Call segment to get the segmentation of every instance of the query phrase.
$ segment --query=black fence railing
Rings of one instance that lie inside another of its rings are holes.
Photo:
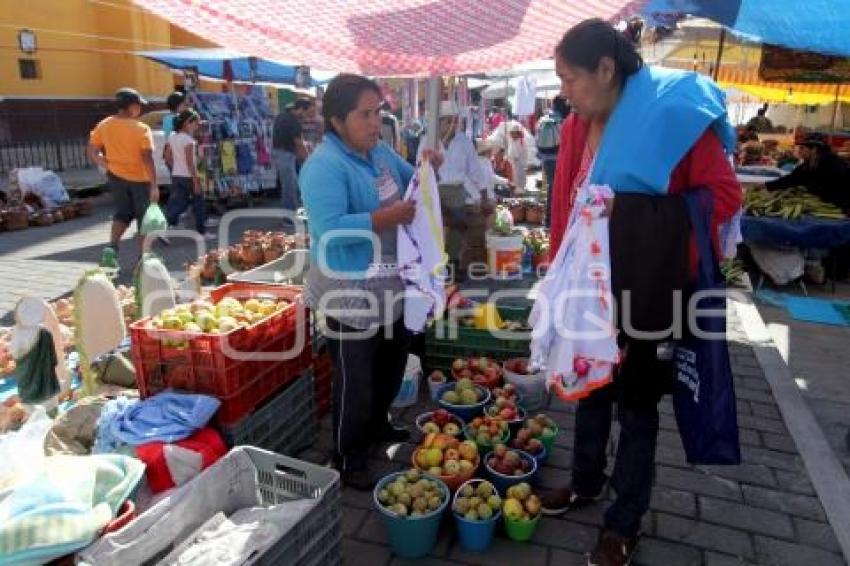
[[[13,169],[32,166],[39,166],[56,171],[62,171],[70,169],[83,169],[92,167],[86,156],[87,136],[73,138],[18,141],[0,139],[0,173],[5,173]]]
[[[97,100],[7,100],[0,101],[0,174],[15,168],[38,166],[58,171],[90,168],[91,164],[87,160],[85,152],[89,132],[96,123],[111,112],[111,103]]]

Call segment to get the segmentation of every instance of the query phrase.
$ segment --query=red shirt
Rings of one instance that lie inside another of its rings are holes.
[[[711,130],[707,130],[682,159],[670,175],[669,194],[677,194],[688,188],[707,187],[714,195],[714,207],[712,221],[712,231],[715,247],[718,251],[718,227],[731,219],[740,208],[742,201],[742,191],[730,162],[719,139]],[[562,128],[551,206],[550,249],[550,260],[554,259],[563,238],[569,216],[575,178],[579,171],[582,157],[586,144],[588,132],[588,123],[572,113],[565,121]],[[696,268],[695,240],[691,237],[691,265]]]

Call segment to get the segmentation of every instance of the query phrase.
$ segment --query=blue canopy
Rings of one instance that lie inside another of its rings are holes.
[[[710,19],[725,26],[738,33],[760,42],[814,52],[844,56],[850,56],[850,9],[847,2],[840,0],[651,0],[644,12],[651,17],[674,13],[685,13]]]
[[[180,49],[156,51],[140,51],[139,55],[175,69],[197,68],[198,75],[218,79],[224,79],[224,63],[229,60],[232,71],[232,80],[243,82],[259,82],[291,85],[295,84],[296,65],[285,64],[257,58],[255,72],[253,77],[251,71],[251,57],[230,50],[217,48],[207,49]],[[320,86],[332,78],[334,73],[311,71],[313,86]]]

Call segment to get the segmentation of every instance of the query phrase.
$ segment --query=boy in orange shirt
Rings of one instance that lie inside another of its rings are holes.
[[[138,120],[143,105],[148,104],[135,89],[123,88],[116,91],[117,113],[101,121],[91,132],[87,155],[92,162],[107,170],[108,186],[114,198],[116,210],[113,219],[109,246],[114,249],[117,257],[119,241],[133,219],[140,223],[149,204],[158,202],[159,194],[152,152],[154,147],[152,133],[149,127]]]

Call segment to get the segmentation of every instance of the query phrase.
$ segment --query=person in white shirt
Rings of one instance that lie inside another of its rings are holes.
[[[437,172],[439,183],[444,190],[463,190],[465,207],[452,209],[444,206],[443,216],[446,232],[446,250],[457,271],[457,279],[462,280],[471,262],[486,262],[485,235],[488,219],[495,209],[492,197],[492,178],[481,166],[474,144],[463,132],[458,131],[458,107],[451,101],[442,101],[440,107],[438,152],[443,155],[443,161]],[[432,147],[428,133],[419,147],[420,157],[424,150]]]
[[[493,151],[496,149],[491,142],[485,139],[481,139],[476,144],[479,163],[486,176],[489,180],[487,191],[488,196],[491,200],[495,200],[496,188],[498,186],[509,192],[512,185],[511,180],[497,174],[494,168],[492,158]]]
[[[527,183],[528,151],[525,138],[525,131],[521,123],[512,120],[508,125],[508,143],[507,156],[511,163],[514,173],[514,181],[520,192],[525,192]]]
[[[165,215],[169,226],[174,227],[178,225],[181,214],[192,204],[196,230],[207,239],[213,239],[213,235],[205,233],[206,206],[196,166],[196,154],[197,144],[194,135],[200,124],[200,117],[193,109],[182,111],[174,120],[174,132],[169,136],[165,150],[165,159],[171,169],[172,181]]]

